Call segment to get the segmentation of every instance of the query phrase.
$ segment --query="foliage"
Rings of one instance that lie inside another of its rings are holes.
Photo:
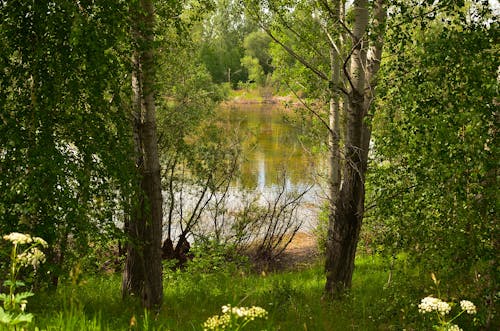
[[[240,61],[244,53],[243,42],[246,35],[256,28],[254,24],[248,20],[241,14],[242,10],[239,1],[231,0],[217,0],[215,3],[215,9],[212,15],[205,17],[202,28],[200,53],[204,64],[210,73],[212,78],[215,83],[219,83],[228,82],[235,88],[238,82],[243,82],[247,81],[247,73],[242,66]]]
[[[317,239],[318,250],[322,255],[325,254],[328,228],[328,215],[329,213],[327,204],[323,204],[318,215],[317,223],[313,231],[314,234]]]
[[[320,20],[315,19],[313,13],[318,8],[306,2],[295,2],[293,12],[287,13],[282,10],[287,4],[282,5],[277,1],[271,1],[270,4],[275,12],[268,20],[273,22],[270,30],[272,34],[296,54],[307,61],[310,65],[328,73],[330,62],[328,51],[328,38],[320,23]],[[293,56],[279,44],[272,42],[269,47],[269,54],[272,59],[273,73],[273,81],[284,90],[290,90],[319,102],[328,100],[328,83],[318,77],[301,63],[297,58]]]
[[[265,75],[271,74],[273,70],[272,59],[269,50],[271,39],[268,34],[261,30],[257,30],[248,34],[245,38],[243,42],[243,46],[245,50],[245,55],[254,58],[258,59],[258,62],[262,69]]]
[[[260,31],[255,31],[247,35],[244,40],[243,45],[245,50],[244,55],[241,59],[241,64],[248,72],[248,78],[250,82],[254,82],[259,86],[263,86],[267,85],[268,78],[271,76],[273,68],[271,64],[272,59],[270,55],[269,50],[271,39],[265,32],[258,30]]]
[[[186,272],[193,275],[216,274],[227,274],[228,276],[236,274],[240,270],[245,270],[248,266],[248,259],[239,253],[234,246],[226,245],[220,243],[213,240],[200,240],[194,244],[191,251],[193,258],[187,263]]]
[[[411,35],[412,40],[389,38],[391,52],[384,65],[385,76],[382,97],[379,101],[380,112],[375,119],[378,123],[375,131],[373,169],[370,177],[371,197],[370,218],[367,223],[372,233],[374,249],[382,249],[388,254],[406,251],[414,265],[421,265],[424,270],[439,270],[439,276],[452,291],[466,295],[489,306],[489,322],[493,318],[497,298],[493,295],[498,289],[498,267],[496,266],[499,228],[496,218],[497,210],[497,171],[498,147],[492,142],[496,141],[498,117],[498,68],[500,64],[497,54],[498,25],[494,22],[488,22],[488,16],[472,17],[466,15],[463,8],[456,12],[447,8],[433,12],[433,20],[423,16],[421,25],[397,21],[391,33],[398,36],[402,30]]]
[[[241,62],[242,66],[246,68],[248,72],[248,77],[249,81],[252,81],[261,86],[265,84],[266,77],[262,68],[260,64],[258,59],[247,55],[241,59]]]
[[[11,242],[12,246],[8,279],[4,281],[3,286],[9,289],[8,293],[0,293],[0,299],[3,303],[3,307],[0,307],[0,324],[16,330],[18,326],[22,327],[33,322],[33,314],[25,312],[27,303],[27,298],[31,297],[35,294],[31,291],[19,292],[17,289],[26,285],[20,279],[19,271],[24,267],[32,266],[36,272],[40,264],[45,262],[45,254],[37,247],[41,246],[47,249],[47,243],[41,237],[31,237],[30,235],[14,232],[4,236],[3,239]],[[30,245],[26,248],[22,248],[24,245]]]
[[[49,244],[47,267],[56,279],[65,264],[66,271],[76,258],[88,250],[87,240],[114,228],[113,217],[127,191],[130,177],[130,151],[129,126],[123,88],[128,83],[126,62],[123,55],[126,50],[127,30],[126,22],[128,11],[125,1],[117,0],[104,3],[60,1],[56,2],[21,2],[1,1],[0,6],[0,97],[0,191],[0,225],[4,231],[25,231],[44,237]]]

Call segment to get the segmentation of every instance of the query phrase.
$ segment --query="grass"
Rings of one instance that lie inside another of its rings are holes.
[[[120,275],[94,276],[77,285],[61,285],[56,292],[39,292],[29,303],[30,310],[36,317],[34,324],[41,330],[202,330],[201,324],[209,317],[220,313],[221,306],[228,304],[235,306],[261,306],[269,312],[269,319],[250,324],[247,330],[330,330],[386,330],[395,329],[401,321],[399,317],[381,312],[380,305],[390,294],[384,288],[388,274],[381,260],[368,257],[358,259],[353,284],[353,289],[345,299],[334,303],[321,300],[324,283],[324,276],[321,264],[304,270],[265,274],[246,273],[240,270],[223,270],[213,273],[166,272],[164,283],[164,303],[159,313],[153,316],[146,313],[132,300],[122,300],[120,294]]]
[[[254,88],[245,88],[234,90],[236,89],[232,89],[229,94],[229,100],[238,101],[240,102],[259,103],[263,102],[264,100],[258,88],[252,87]]]
[[[357,258],[352,290],[341,300],[334,301],[322,300],[325,279],[322,265],[317,264],[302,270],[270,273],[253,273],[232,263],[224,264],[220,261],[203,259],[192,263],[186,271],[166,271],[164,278],[164,304],[156,315],[143,310],[135,299],[122,300],[120,293],[120,274],[90,276],[78,284],[61,284],[56,291],[39,292],[28,302],[29,311],[35,315],[35,321],[30,329],[35,331],[35,325],[40,330],[166,330],[179,331],[202,330],[202,325],[210,316],[221,314],[221,306],[229,304],[233,306],[259,306],[269,311],[268,320],[255,320],[244,330],[255,331],[261,330],[270,331],[285,330],[289,331],[408,330],[431,330],[433,324],[429,317],[419,314],[417,305],[422,297],[435,292],[429,276],[417,268],[407,268],[404,256],[399,256],[392,274],[391,285],[387,284],[389,273],[387,260],[381,257],[364,256]],[[480,326],[467,316],[462,316],[455,321],[466,330],[478,330]],[[451,301],[456,301],[454,297],[446,296]]]

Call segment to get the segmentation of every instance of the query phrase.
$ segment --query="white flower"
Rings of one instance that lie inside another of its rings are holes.
[[[433,311],[437,311],[439,313],[443,315],[447,314],[450,312],[451,308],[449,304],[437,298],[435,298],[430,296],[421,300],[421,302],[418,307],[420,313],[428,313]]]
[[[245,313],[246,313],[244,309],[237,307],[235,307],[233,311],[233,313],[237,315],[238,317],[242,317],[246,315]]]
[[[47,248],[48,246],[47,242],[43,239],[39,237],[33,237],[33,242],[40,244],[42,247]]]
[[[447,303],[443,301],[441,301],[437,303],[437,308],[436,310],[443,315],[445,315],[449,313],[451,309],[450,305]]]
[[[418,307],[420,313],[428,313],[433,311],[437,309],[437,303],[441,301],[440,299],[429,296],[422,299],[421,302]]]
[[[2,239],[7,240],[11,242],[16,245],[21,244],[25,244],[30,243],[33,241],[30,235],[26,234],[19,233],[17,232],[13,232],[8,235],[4,235]]]
[[[469,314],[476,314],[477,310],[476,311],[476,306],[471,301],[465,300],[461,300],[460,303],[461,309],[465,311]]]
[[[40,264],[41,263],[45,262],[46,259],[45,254],[36,247],[35,247],[31,249],[30,250],[18,255],[17,258],[21,264],[21,265],[25,266],[32,265],[34,269],[37,269]]]
[[[463,329],[461,329],[458,325],[454,324],[447,326],[446,331],[463,331]]]

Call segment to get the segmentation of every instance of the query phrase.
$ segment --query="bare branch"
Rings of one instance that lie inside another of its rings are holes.
[[[261,28],[278,44],[293,57],[314,73],[320,78],[326,81],[330,82],[330,80],[327,75],[317,68],[304,58],[298,54],[292,49],[288,46],[282,42],[276,37],[274,35],[270,30],[270,29],[261,24]]]
[[[323,8],[329,13],[330,18],[334,19],[334,21],[338,22],[342,27],[350,36],[352,39],[354,36],[354,34],[353,34],[351,29],[347,26],[343,20],[339,19],[338,15],[336,14],[332,8],[331,8],[326,0],[318,0],[318,1]]]
[[[326,58],[313,44],[309,42],[308,38],[302,37],[302,35],[298,33],[296,29],[293,28],[290,24],[280,17],[280,20],[284,27],[297,37],[302,43],[308,45],[306,46],[315,52],[318,56],[324,59]]]
[[[304,102],[302,98],[295,92],[288,83],[286,80],[285,83],[289,90],[291,90],[294,95],[305,108],[310,112],[317,118],[320,120],[320,121],[331,134],[333,134],[333,130],[331,129],[329,125],[317,112]]]

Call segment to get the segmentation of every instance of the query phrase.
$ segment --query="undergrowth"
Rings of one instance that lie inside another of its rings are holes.
[[[383,259],[375,257],[357,258],[352,290],[341,300],[331,302],[322,299],[324,280],[323,267],[319,264],[305,270],[255,274],[243,268],[229,267],[206,273],[189,266],[183,271],[166,269],[164,283],[164,304],[156,314],[146,312],[133,300],[122,300],[120,293],[120,275],[116,274],[89,277],[76,284],[61,285],[56,292],[44,292],[37,294],[31,305],[31,311],[36,317],[34,324],[41,330],[202,330],[202,324],[208,318],[218,313],[223,305],[240,306],[260,306],[269,312],[268,319],[255,321],[247,330],[330,330],[425,330],[428,326],[418,313],[418,303],[425,291],[427,282],[415,271],[406,270],[403,262],[398,263],[392,273],[389,285],[389,271]]]

